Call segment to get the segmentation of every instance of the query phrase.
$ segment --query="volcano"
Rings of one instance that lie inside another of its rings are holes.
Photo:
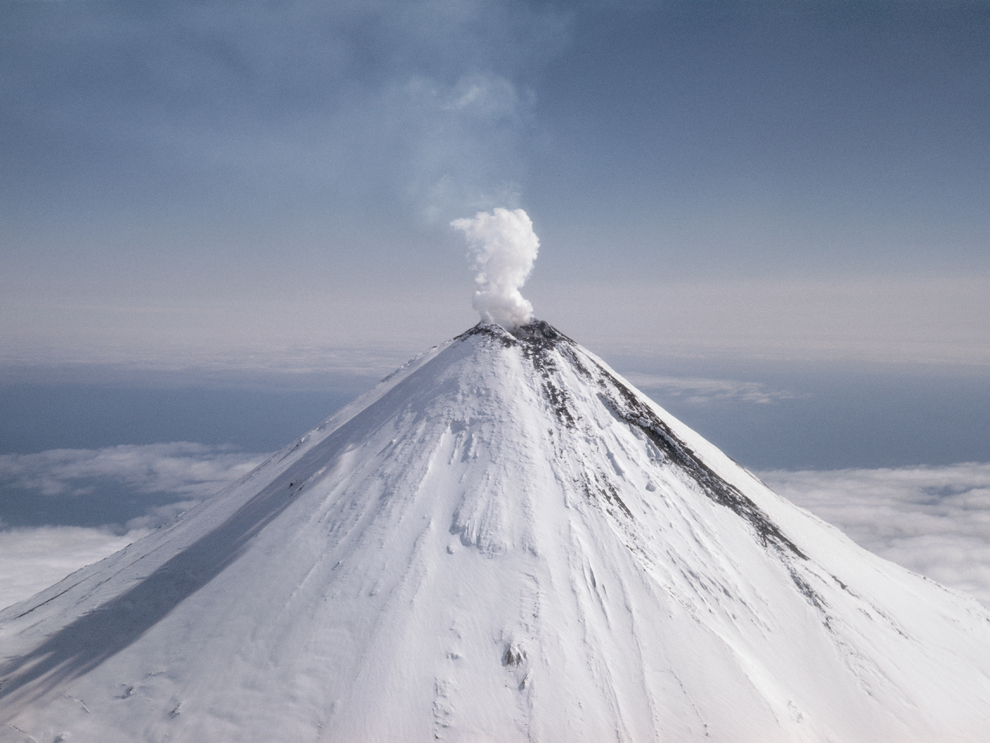
[[[596,356],[539,320],[510,332],[486,322],[409,362],[370,391],[231,486],[147,537],[0,614],[0,741],[492,741],[833,742],[984,741],[990,726],[990,613],[974,600],[878,558],[812,515],[792,505],[628,384]]]

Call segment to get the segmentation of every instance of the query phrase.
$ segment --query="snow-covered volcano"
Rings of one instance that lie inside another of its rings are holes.
[[[974,601],[865,552],[827,524],[790,504],[626,383],[603,362],[543,322],[513,332],[484,323],[409,363],[373,390],[233,485],[163,529],[0,614],[0,740],[159,741],[547,741],[906,742],[983,741],[990,729],[990,614]]]

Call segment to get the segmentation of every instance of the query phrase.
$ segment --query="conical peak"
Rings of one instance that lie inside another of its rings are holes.
[[[597,741],[618,736],[635,741],[881,741],[984,740],[990,713],[990,616],[979,606],[863,552],[815,519],[784,502],[692,430],[672,418],[591,353],[543,321],[512,330],[485,322],[417,357],[360,399],[182,519],[0,616],[3,642],[0,739],[133,741],[155,739],[268,741],[278,739],[395,740]]]

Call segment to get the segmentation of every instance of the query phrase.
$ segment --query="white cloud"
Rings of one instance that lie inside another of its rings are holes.
[[[22,600],[55,583],[80,568],[104,558],[150,532],[148,528],[135,528],[120,536],[106,529],[63,526],[40,527],[0,530],[0,609]]]
[[[84,496],[92,492],[103,480],[113,480],[141,493],[172,493],[197,499],[205,498],[226,484],[248,473],[262,461],[263,455],[242,453],[229,446],[218,447],[186,442],[140,445],[124,445],[93,450],[60,449],[31,454],[0,454],[0,486],[35,491],[41,496],[70,495]]]
[[[965,463],[940,467],[911,467],[891,469],[852,469],[829,471],[773,471],[758,474],[776,492],[838,527],[864,548],[951,587],[967,591],[990,607],[990,463]]]
[[[91,450],[53,450],[32,454],[9,454],[0,456],[0,490],[17,489],[31,493],[37,498],[85,498],[110,488],[143,494],[164,494],[175,497],[163,504],[150,498],[143,514],[128,520],[122,527],[116,523],[98,527],[59,525],[0,528],[0,608],[33,595],[78,569],[109,555],[148,533],[252,470],[268,455],[241,453],[228,446],[219,447],[185,442],[177,442],[142,446],[130,445]],[[114,513],[107,511],[107,521],[114,521]]]
[[[798,394],[782,390],[774,390],[761,383],[726,379],[718,379],[687,377],[672,377],[635,373],[623,375],[633,384],[640,389],[659,392],[668,397],[683,397],[687,402],[700,403],[730,400],[761,404],[765,404],[782,399],[795,399]]]

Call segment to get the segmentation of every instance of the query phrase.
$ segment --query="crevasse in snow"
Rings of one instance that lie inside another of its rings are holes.
[[[0,740],[138,741],[514,741],[937,742],[981,741],[990,727],[990,614],[977,603],[861,550],[833,528],[784,500],[625,382],[599,359],[545,323],[535,322],[511,333],[484,323],[416,359],[237,483],[139,542],[0,614]]]

